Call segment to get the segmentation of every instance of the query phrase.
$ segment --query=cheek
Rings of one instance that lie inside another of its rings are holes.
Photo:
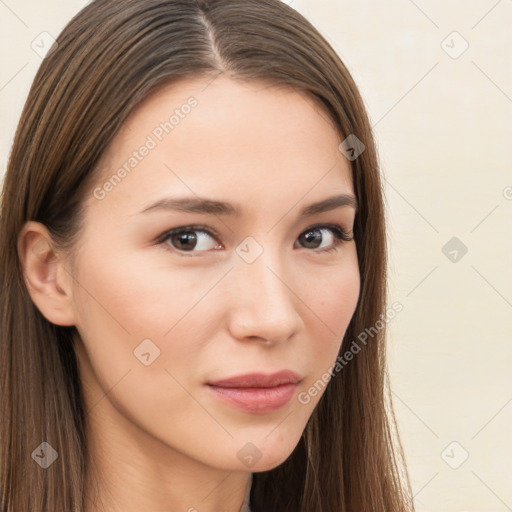
[[[112,258],[92,253],[87,259],[91,264],[83,267],[78,280],[80,284],[78,296],[76,301],[83,329],[95,326],[91,316],[104,328],[107,324],[126,337],[128,335],[134,342],[139,336],[161,338],[183,319],[189,315],[218,277],[218,273],[212,272],[199,278],[197,272],[174,264],[165,265],[165,258],[159,258],[157,264],[146,255],[138,256],[134,254],[128,256]]]
[[[110,258],[104,250],[101,255],[94,252],[83,253],[83,260],[90,263],[81,267],[75,299],[79,318],[77,326],[85,350],[82,362],[86,369],[84,375],[90,390],[89,403],[98,403],[107,393],[110,401],[123,416],[150,431],[164,418],[169,426],[179,431],[181,422],[187,423],[204,412],[187,392],[194,380],[191,376],[200,357],[207,325],[211,326],[206,316],[212,308],[207,301],[201,300],[218,278],[219,271],[199,278],[191,271],[148,264],[149,258],[142,259],[135,256]]]
[[[328,347],[330,355],[337,353],[343,337],[357,306],[360,290],[360,277],[357,259],[357,255],[354,249],[344,260],[340,265],[323,268],[314,273],[314,277],[303,280],[301,290],[301,298],[308,307],[312,316],[311,328],[316,330],[316,338],[324,341],[316,345],[318,353],[322,353]]]
[[[219,268],[201,272],[182,266],[167,264],[165,258],[150,259],[147,254],[139,256],[135,253],[121,257],[117,250],[115,258],[108,257],[108,251],[98,252],[90,251],[82,259],[90,263],[81,267],[75,301],[78,313],[77,328],[84,343],[92,366],[103,389],[107,390],[130,369],[130,380],[135,379],[153,395],[175,384],[166,370],[170,372],[181,382],[190,379],[190,370],[205,356],[201,353],[213,332],[213,323],[219,315],[220,300],[219,295],[211,292],[224,272]]]
[[[316,274],[315,285],[303,286],[304,301],[311,311],[307,318],[311,318],[307,338],[308,342],[308,358],[310,362],[308,379],[305,380],[297,398],[298,404],[310,416],[330,383],[332,369],[337,357],[347,328],[356,309],[360,291],[360,276],[355,247],[353,252],[349,253],[342,264],[328,268],[324,268]]]

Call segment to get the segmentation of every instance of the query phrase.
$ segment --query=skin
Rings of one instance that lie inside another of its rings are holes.
[[[349,162],[337,148],[342,140],[320,105],[304,93],[259,82],[241,82],[221,75],[210,83],[204,78],[184,79],[161,89],[146,99],[128,119],[102,157],[95,186],[102,186],[172,111],[194,96],[199,104],[103,199],[87,195],[84,226],[75,260],[55,248],[44,225],[29,221],[20,234],[18,248],[31,298],[50,323],[77,326],[75,346],[86,403],[88,439],[92,461],[102,478],[98,489],[87,479],[88,512],[99,510],[131,512],[143,510],[162,511],[238,512],[250,484],[251,473],[276,468],[294,450],[323,390],[304,404],[297,399],[334,364],[345,331],[356,308],[360,287],[355,241],[344,241],[329,252],[337,235],[327,228],[314,231],[322,237],[316,249],[298,237],[316,223],[332,223],[351,233],[356,211],[349,205],[298,219],[301,208],[337,194],[354,194]],[[205,386],[205,382],[252,372],[272,373],[284,369],[291,369],[303,377],[291,401],[277,411],[265,414],[248,413],[218,400]],[[172,196],[197,196],[225,201],[241,207],[241,217],[166,210],[139,213],[158,199]],[[216,230],[218,238],[198,232],[201,242],[189,252],[176,248],[177,237],[158,243],[154,240],[171,229],[195,224]],[[159,348],[161,354],[147,367],[133,353],[145,338]],[[236,455],[251,442],[261,457],[251,468]],[[250,264],[235,250],[250,235],[258,244],[244,246],[252,256],[259,246],[263,252]]]

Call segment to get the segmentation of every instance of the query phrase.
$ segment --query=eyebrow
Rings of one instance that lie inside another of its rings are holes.
[[[227,202],[220,201],[197,197],[178,197],[176,198],[163,198],[143,209],[140,213],[147,213],[157,211],[181,211],[190,213],[194,213],[240,217],[242,213],[240,208]],[[339,194],[309,205],[305,207],[300,211],[299,218],[301,218],[328,211],[344,206],[348,206],[358,210],[358,203],[355,196],[348,194]]]

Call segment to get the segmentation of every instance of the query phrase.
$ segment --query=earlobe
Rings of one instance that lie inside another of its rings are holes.
[[[18,252],[27,288],[33,302],[46,319],[54,324],[64,326],[77,325],[73,306],[71,285],[72,278],[54,248],[47,228],[41,223],[30,221],[25,224],[18,237]]]

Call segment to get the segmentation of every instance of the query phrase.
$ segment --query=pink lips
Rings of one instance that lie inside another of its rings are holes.
[[[290,401],[301,379],[299,375],[289,370],[285,370],[270,375],[257,373],[243,375],[207,383],[208,388],[221,400],[247,412],[263,414],[272,412],[282,407]]]

